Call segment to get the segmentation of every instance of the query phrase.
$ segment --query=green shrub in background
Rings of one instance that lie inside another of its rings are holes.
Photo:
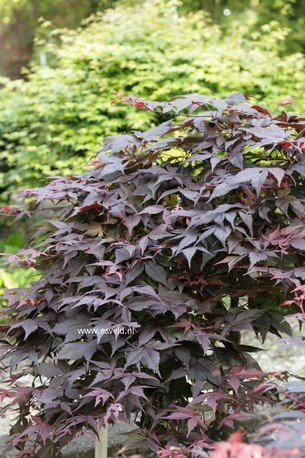
[[[2,297],[5,289],[25,287],[32,281],[37,280],[38,276],[37,270],[33,268],[28,268],[26,269],[14,269],[8,270],[0,269],[0,305],[5,307],[6,301]]]
[[[267,103],[272,109],[276,108],[280,100],[288,95],[296,97],[295,109],[305,112],[305,101],[301,98],[305,90],[304,67],[304,58],[303,54],[281,55],[282,43],[287,32],[273,22],[249,33],[248,23],[237,24],[222,32],[219,26],[211,23],[206,15],[201,12],[179,17],[175,2],[160,0],[129,8],[121,7],[90,19],[85,26],[75,31],[67,31],[60,36],[61,46],[53,45],[51,39],[42,47],[48,58],[48,66],[34,66],[26,81],[4,82],[4,87],[0,91],[0,188],[3,193],[2,201],[6,201],[15,189],[36,185],[43,182],[47,176],[59,173],[63,175],[77,172],[97,150],[104,136],[127,131],[131,125],[137,129],[145,129],[155,121],[154,114],[147,112],[135,115],[135,111],[126,114],[118,104],[111,104],[115,97],[113,91],[132,93],[153,99],[169,99],[173,95],[193,91],[222,97],[236,90],[249,94],[254,102]]]
[[[6,288],[16,288],[25,287],[31,282],[37,279],[39,274],[35,268],[31,267],[27,267],[26,269],[20,268],[11,268],[3,267],[2,268],[0,264],[0,306],[7,306],[6,301],[2,297],[3,293]],[[20,232],[11,232],[7,237],[0,241],[0,253],[9,253],[14,254],[18,252],[23,246],[25,242],[24,238]]]

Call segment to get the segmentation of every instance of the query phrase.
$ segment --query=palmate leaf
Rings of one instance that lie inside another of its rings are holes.
[[[235,176],[227,178],[220,185],[216,186],[209,200],[211,200],[217,197],[220,197],[226,194],[232,190],[238,188],[241,184],[245,183],[250,182],[258,195],[268,175],[268,169],[256,167],[252,167],[239,172]]]
[[[90,360],[97,349],[97,344],[95,340],[90,340],[92,341],[84,342],[66,343],[63,347],[58,353],[57,358],[61,360],[78,360],[84,358],[86,360]]]
[[[24,338],[26,340],[30,334],[37,330],[38,326],[37,323],[36,323],[31,320],[24,320],[23,322],[14,324],[12,325],[12,329],[16,328],[21,327],[23,328],[25,333]]]
[[[291,240],[291,246],[297,249],[304,250],[305,250],[305,240],[303,239],[296,239],[298,238]]]
[[[103,153],[110,150],[113,154],[122,151],[131,152],[137,148],[142,142],[136,137],[132,135],[121,135],[119,136],[106,137],[102,151],[99,156],[99,158],[102,164],[120,164],[121,160],[113,156],[111,158]]]
[[[166,286],[167,284],[166,272],[164,268],[160,265],[156,264],[152,261],[148,261],[146,262],[145,263],[145,270],[148,276],[157,282],[162,284]]]

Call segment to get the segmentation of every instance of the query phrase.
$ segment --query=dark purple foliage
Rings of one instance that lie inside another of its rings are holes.
[[[214,440],[225,440],[258,402],[276,402],[290,397],[264,374],[250,355],[256,348],[243,345],[240,340],[242,331],[254,331],[263,342],[268,333],[292,334],[284,315],[298,312],[298,319],[303,320],[302,284],[305,277],[304,177],[305,173],[304,139],[305,118],[282,113],[274,118],[265,107],[250,106],[240,93],[223,100],[193,94],[162,103],[143,101],[136,97],[121,97],[132,105],[167,115],[174,112],[175,118],[147,131],[107,138],[93,169],[86,174],[67,178],[56,177],[44,187],[27,191],[27,195],[35,197],[39,213],[45,209],[48,218],[37,232],[32,247],[10,257],[7,262],[28,266],[38,265],[43,277],[25,290],[6,291],[10,306],[7,312],[11,322],[1,326],[3,360],[9,356],[12,374],[6,394],[18,407],[19,417],[12,431],[14,444],[32,451],[19,456],[52,456],[84,427],[97,434],[102,425],[128,419],[135,413],[139,436],[149,448],[166,456],[179,456],[180,445],[189,454],[196,444],[207,451]],[[17,380],[24,372],[35,376],[35,387],[20,387]],[[83,334],[83,328],[90,328],[92,333]],[[94,335],[94,329],[108,331]],[[296,401],[299,411],[305,407]]]

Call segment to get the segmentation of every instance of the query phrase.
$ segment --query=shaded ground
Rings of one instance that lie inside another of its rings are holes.
[[[94,440],[91,436],[87,435],[83,435],[75,439],[69,444],[63,448],[62,452],[65,458],[94,458]],[[126,437],[119,433],[123,433],[127,431],[133,427],[124,424],[119,424],[109,428],[108,439],[108,443],[110,454],[113,452],[113,454],[123,446],[126,442]],[[8,438],[7,434],[0,436],[0,454],[2,453],[6,454],[7,458],[14,458],[17,456],[17,452],[13,451],[6,453],[6,446]]]

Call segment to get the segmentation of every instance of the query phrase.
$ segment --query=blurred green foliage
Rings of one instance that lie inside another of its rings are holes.
[[[257,27],[269,23],[273,21],[277,21],[280,28],[288,28],[289,32],[283,44],[286,52],[298,51],[305,52],[305,4],[304,0],[211,0],[181,0],[179,10],[184,13],[200,10],[208,12],[213,21],[221,25],[222,28],[227,28],[228,22],[237,21],[239,22],[246,21],[249,27],[249,31],[255,31]]]
[[[26,269],[18,268],[19,269],[8,268],[0,265],[0,305],[6,305],[6,301],[2,297],[3,293],[6,288],[12,288],[25,287],[32,281],[37,279],[39,274],[38,274],[37,270],[31,267]],[[0,240],[0,253],[9,253],[14,254],[18,252],[18,250],[22,248],[24,244],[24,238],[21,233],[16,231],[9,234],[4,240]]]
[[[10,0],[0,0],[0,40],[1,44],[0,63],[0,73],[14,79],[18,78],[23,67],[27,67],[33,55],[34,47],[34,39],[40,24],[38,20],[41,17],[51,21],[59,27],[77,27],[85,16],[86,17],[96,10],[98,1],[96,0]]]
[[[34,38],[39,32],[39,19],[43,18],[58,27],[74,28],[80,25],[83,19],[98,11],[103,12],[110,8],[123,5],[132,6],[143,3],[143,0],[13,0],[0,0],[0,40],[1,44],[0,63],[0,74],[8,76],[14,79],[19,78],[23,67],[28,67],[30,61],[39,58],[35,52]],[[207,12],[215,23],[219,24],[225,30],[232,21],[247,22],[249,30],[255,31],[257,27],[276,20],[281,28],[290,28],[285,44],[286,52],[305,51],[305,1],[299,0],[175,0],[179,11],[183,14],[192,13],[199,11]]]
[[[75,28],[80,25],[82,20],[97,11],[102,11],[115,5],[116,0],[8,0],[0,0],[0,41],[1,45],[0,62],[0,74],[7,76],[13,79],[18,79],[22,72],[22,68],[28,67],[30,61],[38,57],[35,52],[34,42],[35,36],[39,33],[40,19],[43,18],[47,21],[51,21],[56,27],[62,27]],[[119,0],[120,4],[123,3],[129,4],[131,0]]]
[[[155,0],[133,7],[121,7],[90,19],[85,27],[63,33],[56,29],[46,34],[45,42],[39,45],[46,54],[49,66],[34,66],[25,81],[5,81],[0,93],[0,187],[5,201],[15,189],[40,184],[51,174],[68,174],[83,170],[82,166],[98,149],[104,136],[135,129],[145,128],[154,121],[150,112],[138,110],[127,110],[119,104],[112,104],[116,99],[113,91],[164,100],[183,93],[198,92],[222,97],[237,90],[249,94],[253,102],[266,103],[270,109],[276,109],[280,100],[289,95],[295,97],[295,110],[305,110],[305,102],[302,96],[305,90],[304,67],[305,60],[301,53],[282,56],[282,46],[288,31],[279,27],[276,21],[249,32],[250,24],[232,22],[230,27],[225,30],[211,21],[205,13],[199,11],[188,16],[178,14],[176,1]]]
[[[5,305],[5,301],[2,297],[4,290],[8,288],[22,288],[27,286],[31,282],[38,279],[38,272],[33,268],[32,267],[25,269],[16,269],[6,270],[0,267],[0,305]]]

